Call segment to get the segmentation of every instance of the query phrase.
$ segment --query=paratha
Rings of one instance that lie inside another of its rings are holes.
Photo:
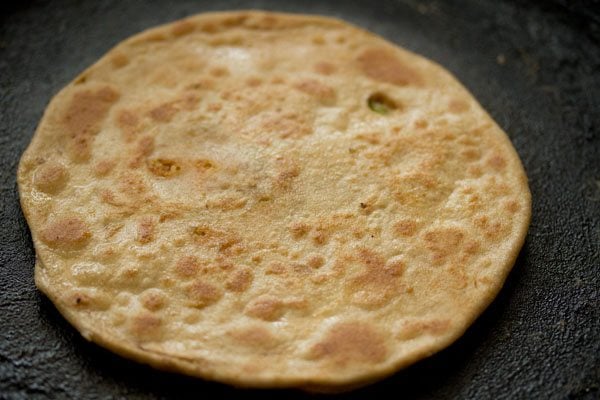
[[[348,388],[380,379],[453,343],[488,305],[500,289],[524,241],[530,218],[531,201],[525,171],[507,136],[462,85],[439,65],[345,22],[325,17],[249,11],[201,14],[144,32],[120,43],[60,91],[49,104],[19,165],[18,180],[22,207],[30,227],[38,261],[34,272],[37,285],[84,337],[126,357],[160,368],[236,385],[254,387],[299,387],[323,390]]]

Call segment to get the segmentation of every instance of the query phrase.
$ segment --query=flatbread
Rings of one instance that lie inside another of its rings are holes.
[[[119,44],[57,94],[50,103],[19,166],[18,179],[22,207],[30,227],[37,255],[36,284],[84,337],[126,357],[160,368],[241,386],[339,389],[364,384],[388,375],[453,343],[488,305],[500,289],[524,241],[530,218],[530,195],[523,167],[507,136],[455,78],[438,65],[342,21],[324,17],[259,12],[206,13],[143,32]]]

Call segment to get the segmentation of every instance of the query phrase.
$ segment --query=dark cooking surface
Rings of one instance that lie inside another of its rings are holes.
[[[19,208],[15,179],[17,163],[52,95],[117,42],[143,29],[205,10],[253,7],[339,16],[439,62],[453,72],[474,94],[510,136],[526,167],[533,196],[533,218],[527,240],[515,267],[498,298],[461,340],[446,350],[386,380],[345,396],[356,398],[368,396],[427,398],[600,398],[600,306],[598,298],[600,267],[600,26],[599,1],[582,2],[520,1],[380,1],[199,1],[155,2],[114,0],[98,2],[25,2],[19,6],[2,3],[0,17],[0,314],[0,398],[18,399],[43,398],[195,398],[246,395],[305,397],[301,392],[238,391],[225,386],[159,372],[126,360],[85,341],[36,290],[33,283],[34,255],[28,229]]]

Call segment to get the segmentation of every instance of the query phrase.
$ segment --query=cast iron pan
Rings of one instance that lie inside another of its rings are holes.
[[[0,365],[0,398],[15,399],[56,398],[116,398],[139,399],[237,397],[255,395],[271,398],[308,396],[297,391],[249,391],[161,372],[123,359],[83,339],[36,289],[33,282],[34,252],[26,223],[21,213],[15,180],[16,167],[51,96],[120,40],[144,29],[202,11],[228,9],[255,8],[329,15],[345,19],[439,62],[455,74],[509,134],[527,169],[533,196],[533,217],[527,240],[513,270],[497,299],[461,339],[448,349],[375,385],[343,395],[352,398],[383,397],[429,399],[482,398],[600,398],[600,305],[598,300],[600,265],[600,2],[467,0],[463,1],[370,0],[362,1],[197,1],[155,2],[114,0],[97,2],[64,1],[3,4],[0,20]]]

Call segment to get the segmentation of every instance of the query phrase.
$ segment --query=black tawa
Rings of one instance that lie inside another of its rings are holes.
[[[343,18],[442,64],[460,79],[509,135],[527,170],[533,197],[533,215],[530,230],[518,260],[499,296],[459,341],[447,349],[376,384],[340,396],[349,398],[482,399],[600,399],[600,1],[543,1],[474,0],[452,1],[409,0],[323,1],[299,0],[215,1],[23,1],[16,3],[3,1],[0,10],[0,399],[190,399],[227,397],[299,398],[315,396],[292,390],[243,390],[159,371],[131,362],[84,340],[58,313],[51,302],[38,292],[33,283],[34,253],[29,231],[20,209],[15,178],[18,161],[30,140],[47,103],[56,92],[118,42],[141,30],[203,11],[253,8],[328,15]]]

